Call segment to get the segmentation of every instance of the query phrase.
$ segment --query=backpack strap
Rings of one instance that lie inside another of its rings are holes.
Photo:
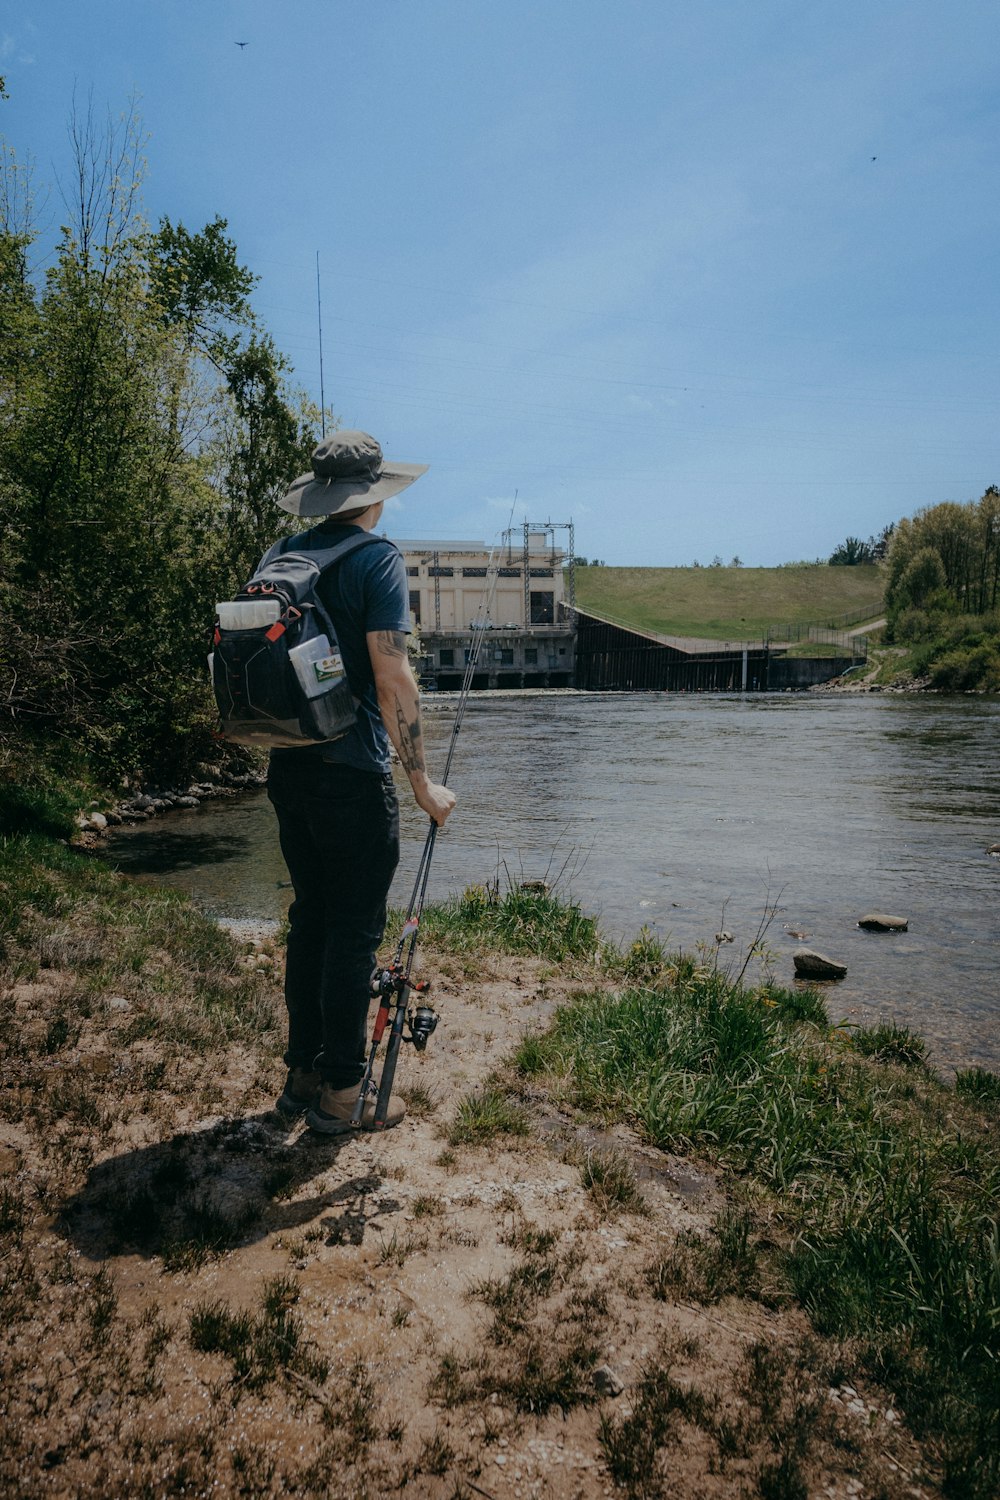
[[[372,543],[383,542],[398,551],[388,538],[366,533],[347,537],[331,546],[319,548],[297,546],[313,535],[314,531],[308,531],[297,536],[281,538],[271,547],[261,560],[257,570],[261,571],[279,556],[294,554],[314,562],[320,574],[355,550]]]

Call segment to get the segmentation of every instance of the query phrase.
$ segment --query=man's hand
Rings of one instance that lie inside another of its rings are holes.
[[[428,814],[438,826],[442,827],[456,804],[456,795],[447,787],[428,781],[420,788],[413,786],[415,799],[419,807]]]

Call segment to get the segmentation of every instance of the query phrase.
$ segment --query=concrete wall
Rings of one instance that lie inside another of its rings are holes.
[[[803,690],[820,683],[827,682],[840,675],[855,663],[854,657],[792,658],[772,655],[769,665],[768,678],[769,691]]]

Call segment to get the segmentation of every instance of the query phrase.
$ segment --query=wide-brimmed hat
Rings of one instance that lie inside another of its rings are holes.
[[[337,431],[318,445],[312,453],[312,470],[296,478],[278,504],[284,510],[296,516],[332,516],[346,510],[359,509],[361,504],[372,505],[398,493],[427,471],[427,465],[401,463],[384,459],[379,443],[368,434],[360,431]]]

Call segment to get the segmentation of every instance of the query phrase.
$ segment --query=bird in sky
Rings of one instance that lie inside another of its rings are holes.
[[[248,44],[244,41],[238,41],[234,43],[241,49],[245,49]]]

